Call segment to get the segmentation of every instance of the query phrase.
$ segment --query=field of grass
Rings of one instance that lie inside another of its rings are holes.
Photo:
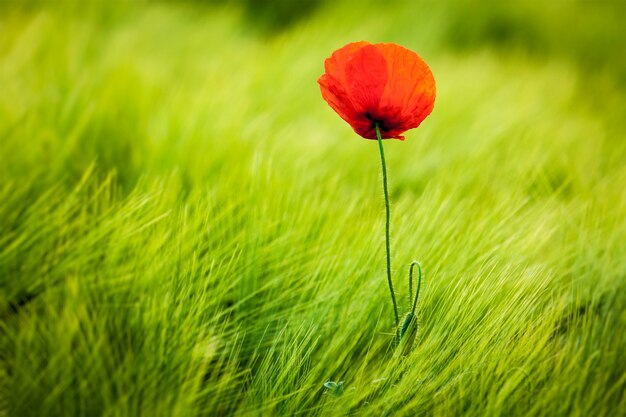
[[[437,4],[406,0],[387,4],[320,1],[285,25],[270,20],[273,4],[259,6],[267,15],[250,9],[255,2],[45,2],[0,4],[0,416],[169,416],[258,415],[614,416],[626,413],[626,66],[623,2],[480,3],[458,0]],[[424,268],[416,344],[406,357],[393,348],[393,314],[385,276],[384,209],[377,143],[361,139],[322,100],[316,80],[328,55],[347,41],[397,42],[421,54],[436,76],[438,96],[432,115],[404,141],[385,141],[390,186],[393,275],[401,314],[409,310],[407,274],[410,261],[418,259]],[[332,395],[323,385],[327,380],[344,383],[343,395]]]

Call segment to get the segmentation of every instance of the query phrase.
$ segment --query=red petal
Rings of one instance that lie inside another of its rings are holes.
[[[369,42],[363,41],[350,43],[339,49],[333,52],[330,58],[325,60],[325,73],[332,76],[345,86],[346,80],[345,75],[346,73],[345,68],[348,61],[357,51],[367,45],[371,45]]]
[[[379,107],[388,76],[387,65],[383,56],[374,45],[366,45],[355,52],[347,62],[345,67],[347,86],[353,102],[355,109],[373,120],[378,120],[376,113]]]
[[[433,110],[436,93],[435,80],[429,67],[417,54],[396,44],[377,44],[376,46],[385,58],[389,74],[387,84],[380,103],[380,111],[399,124],[397,128],[403,131],[417,127]]]
[[[352,126],[354,130],[358,133],[364,129],[367,129],[371,123],[363,114],[355,109],[351,98],[346,89],[346,86],[329,74],[323,74],[318,80],[323,98],[340,117]]]
[[[338,115],[352,126],[354,130],[358,133],[371,123],[360,111],[356,110],[352,97],[348,91],[346,76],[346,66],[349,61],[357,51],[366,46],[371,44],[362,40],[361,42],[350,43],[333,53],[330,58],[325,60],[325,73],[318,80],[322,96]]]

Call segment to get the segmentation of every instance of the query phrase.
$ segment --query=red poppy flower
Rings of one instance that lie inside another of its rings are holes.
[[[323,97],[339,116],[349,123],[356,133],[367,139],[377,139],[375,127],[378,122],[382,138],[394,138],[404,140],[402,133],[410,129],[416,128],[433,110],[436,93],[435,80],[429,67],[417,54],[401,46],[391,43],[372,44],[363,41],[348,44],[333,53],[331,57],[325,60],[325,72],[318,80]]]

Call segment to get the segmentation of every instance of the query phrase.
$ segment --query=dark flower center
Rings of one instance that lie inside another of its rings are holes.
[[[369,113],[365,113],[365,116],[369,121],[370,119],[371,123],[370,127],[375,130],[376,125],[378,125],[381,131],[385,132],[388,130],[385,126],[385,121],[381,119],[378,119],[374,117]]]

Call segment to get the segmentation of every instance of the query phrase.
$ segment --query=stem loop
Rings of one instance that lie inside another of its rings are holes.
[[[421,284],[422,272],[421,264],[417,261],[413,261],[410,266],[409,275],[409,301],[411,301],[412,293],[412,287],[413,269],[417,264],[418,270],[418,278],[416,291],[415,298],[413,301],[413,305],[412,309],[411,314],[415,315],[416,306],[418,298],[420,291]]]

